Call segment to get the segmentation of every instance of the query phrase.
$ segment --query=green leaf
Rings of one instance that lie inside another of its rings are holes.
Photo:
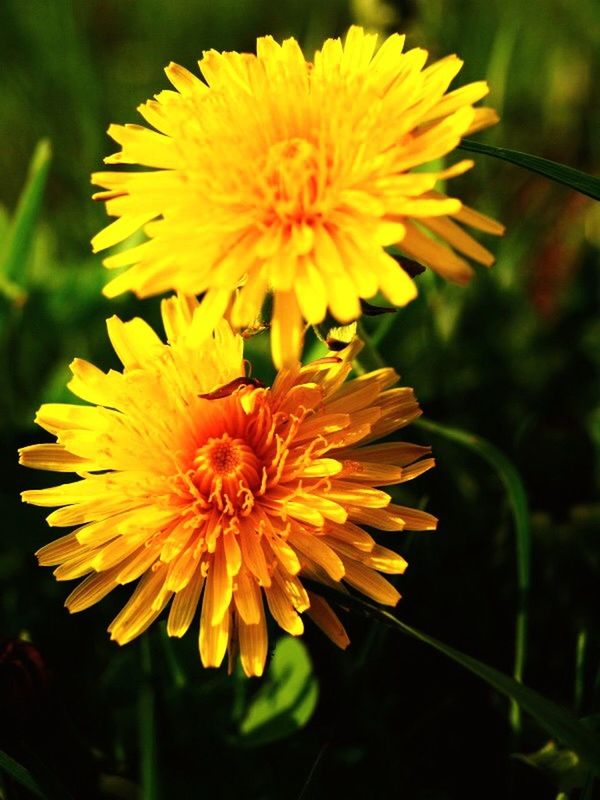
[[[239,729],[242,743],[249,745],[261,745],[287,737],[306,724],[312,715],[316,706],[318,695],[318,686],[307,649],[301,640],[293,637],[283,637],[278,641],[268,669],[266,680],[252,699],[240,722]]]
[[[482,679],[495,689],[517,703],[525,711],[531,715],[548,734],[576,753],[589,767],[594,774],[600,775],[600,738],[585,722],[580,720],[568,710],[537,692],[496,669],[404,623],[387,610],[354,595],[342,595],[334,590],[319,586],[320,593],[339,604],[361,609],[369,615],[379,619],[391,627],[432,647]]]
[[[600,179],[568,166],[537,156],[512,150],[479,143],[465,138],[459,145],[459,149],[491,156],[504,160],[542,175],[554,181],[569,187],[596,200],[600,199]]]
[[[20,785],[24,787],[36,797],[41,798],[45,800],[46,796],[38,782],[28,770],[17,762],[4,752],[0,750],[0,769],[10,776],[15,781]]]
[[[515,529],[517,573],[517,581],[519,592],[519,603],[516,615],[515,630],[515,651],[513,675],[518,682],[522,679],[526,656],[528,620],[528,598],[530,582],[531,542],[528,501],[523,483],[517,470],[512,463],[499,449],[479,436],[452,427],[421,419],[415,424],[424,430],[460,444],[473,451],[486,461],[497,473],[505,488],[513,516]],[[520,730],[519,706],[513,703],[511,709],[511,723],[515,731]]]
[[[22,270],[31,250],[51,160],[51,147],[48,140],[40,140],[31,159],[26,182],[21,194],[8,231],[3,238],[3,251],[0,262],[0,291],[16,302],[22,300],[24,284]]]

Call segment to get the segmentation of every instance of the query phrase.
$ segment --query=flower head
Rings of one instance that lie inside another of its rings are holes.
[[[382,603],[395,605],[400,594],[379,572],[402,573],[407,563],[393,551],[381,546],[360,526],[367,525],[387,531],[434,529],[437,520],[425,512],[392,504],[390,495],[378,487],[409,480],[433,466],[428,448],[400,442],[373,443],[415,419],[421,413],[410,388],[391,388],[398,376],[388,367],[346,382],[351,367],[347,359],[335,357],[281,371],[270,389],[244,377],[242,339],[222,321],[209,341],[199,335],[202,313],[195,299],[179,297],[163,301],[162,311],[167,337],[166,345],[140,318],[124,323],[115,317],[108,321],[109,334],[124,370],[105,372],[76,358],[69,389],[91,405],[47,404],[40,408],[36,422],[57,437],[57,442],[22,448],[20,462],[30,467],[79,474],[79,480],[50,488],[26,491],[22,499],[35,505],[59,507],[47,519],[52,526],[78,526],[75,530],[42,548],[37,555],[41,565],[54,565],[58,581],[85,577],[65,603],[72,613],[90,607],[120,584],[138,583],[129,601],[108,628],[113,639],[122,644],[141,634],[170,603],[167,627],[170,636],[183,636],[200,606],[200,655],[205,666],[219,666],[228,647],[231,656],[238,647],[246,674],[261,675],[268,649],[264,600],[276,622],[293,636],[303,633],[302,612],[306,612],[343,648],[348,641],[343,627],[326,601],[304,589],[302,575],[337,587],[345,583]]]
[[[272,348],[277,365],[290,365],[298,357],[304,321],[319,324],[328,311],[343,325],[360,317],[360,301],[381,291],[393,305],[403,306],[417,294],[413,282],[383,247],[398,243],[404,252],[453,281],[465,282],[473,271],[459,253],[490,266],[494,257],[463,230],[461,223],[495,234],[503,232],[497,223],[435,190],[436,182],[461,174],[474,165],[469,159],[429,172],[411,170],[450,153],[465,135],[496,122],[493,110],[472,106],[489,91],[483,80],[446,92],[463,63],[452,55],[425,68],[428,53],[420,48],[403,52],[404,37],[394,33],[376,50],[377,37],[352,26],[344,43],[329,38],[309,63],[293,38],[277,44],[270,36],[258,39],[257,54],[206,52],[199,64],[205,82],[175,63],[165,70],[176,91],[163,91],[137,109],[155,131],[136,125],[111,125],[109,133],[123,149],[105,160],[110,164],[139,164],[154,171],[97,172],[91,180],[105,189],[94,196],[105,201],[108,214],[118,218],[92,240],[96,251],[115,245],[143,227],[148,240],[105,259],[108,267],[130,267],[104,288],[109,297],[130,289],[141,297],[171,289],[203,296],[205,336],[225,313],[238,329],[254,323],[267,290],[274,291]]]

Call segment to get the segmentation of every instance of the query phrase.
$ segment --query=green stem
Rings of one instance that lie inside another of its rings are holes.
[[[143,800],[159,800],[160,795],[158,781],[156,727],[155,698],[152,676],[152,658],[148,633],[140,640],[141,654],[141,678],[138,703],[140,762],[140,780]]]
[[[485,681],[496,690],[520,705],[522,709],[530,714],[548,734],[576,752],[582,760],[587,762],[593,774],[600,775],[600,738],[571,712],[522,683],[492,667],[410,626],[403,622],[386,609],[353,594],[343,594],[332,588],[319,585],[318,592],[327,599],[342,607],[352,607],[419,641],[435,649]]]
[[[478,436],[447,426],[427,420],[420,419],[415,424],[422,429],[463,445],[477,453],[495,469],[505,487],[513,516],[515,528],[518,598],[518,605],[515,623],[515,649],[513,675],[516,681],[522,681],[525,666],[528,626],[528,599],[530,579],[531,541],[529,526],[529,515],[527,498],[520,475],[512,463],[503,453],[490,443]],[[365,345],[358,358],[359,366],[363,372],[369,369],[376,369],[386,365],[384,360],[362,327],[359,334]],[[509,718],[513,731],[518,734],[521,728],[520,706],[513,699],[510,709]]]
[[[519,596],[515,625],[515,650],[513,672],[514,680],[522,681],[525,664],[528,627],[528,602],[530,579],[531,545],[528,504],[527,498],[520,475],[512,463],[499,449],[479,436],[448,426],[428,420],[420,419],[414,424],[424,430],[460,444],[476,453],[485,460],[497,473],[505,487],[514,520],[516,548],[517,580]],[[511,725],[516,734],[520,731],[521,723],[519,706],[513,700],[511,704],[510,717]]]
[[[167,632],[166,624],[161,622],[160,629],[160,639],[163,651],[174,686],[178,689],[186,688],[187,683],[187,677],[178,660],[173,648],[173,643]]]
[[[365,331],[363,326],[359,323],[358,330],[358,336],[363,343],[363,347],[360,352],[359,357],[355,360],[354,365],[355,370],[361,374],[368,371],[380,369],[388,366],[378,351],[372,340]]]
[[[576,644],[575,673],[574,700],[574,706],[577,713],[581,712],[583,702],[584,684],[584,674],[585,658],[587,642],[587,630],[584,628],[579,631]]]
[[[30,771],[21,765],[5,752],[0,751],[0,772],[4,772],[10,776],[15,782],[26,789],[31,795],[43,800],[47,800],[47,796],[36,778],[32,775]]]
[[[384,339],[391,330],[397,318],[397,313],[388,313],[383,316],[372,336],[370,337],[371,343],[377,349]]]

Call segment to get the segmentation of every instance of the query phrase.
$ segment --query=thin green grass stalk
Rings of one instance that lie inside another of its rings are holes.
[[[570,711],[511,677],[489,665],[406,624],[385,608],[363,598],[352,594],[343,594],[332,588],[320,585],[318,591],[325,597],[340,606],[351,607],[364,612],[368,616],[381,621],[392,628],[433,648],[483,680],[496,690],[518,704],[525,711],[530,714],[549,735],[574,751],[587,764],[594,775],[600,776],[600,737],[590,727],[580,720]],[[307,580],[307,585],[311,587],[311,582]]]
[[[517,580],[519,597],[515,623],[515,649],[513,675],[516,681],[522,682],[526,658],[528,626],[528,600],[530,584],[531,544],[528,503],[524,487],[518,471],[506,456],[493,445],[480,437],[464,431],[427,420],[420,419],[414,424],[422,429],[460,444],[470,449],[486,460],[497,473],[505,487],[514,520],[516,549]],[[363,368],[378,368],[386,364],[370,339],[361,331],[360,335],[364,342],[364,347],[360,354],[360,361]],[[509,718],[512,729],[517,736],[521,729],[520,709],[518,703],[511,701]]]
[[[368,335],[365,331],[363,326],[359,323],[358,330],[358,336],[363,343],[363,347],[354,363],[354,368],[357,373],[361,374],[368,371],[380,369],[388,366]]]
[[[159,800],[160,796],[158,778],[155,700],[152,671],[152,658],[148,633],[142,637],[140,642],[141,668],[141,677],[138,704],[140,767],[141,796],[146,800]]]
[[[595,780],[594,776],[591,771],[587,776],[584,786],[582,788],[582,792],[580,800],[594,800],[594,790]]]
[[[574,695],[574,706],[576,713],[581,713],[583,703],[584,687],[584,678],[585,660],[587,644],[587,630],[583,627],[579,632],[577,637],[575,659],[575,672]]]
[[[376,330],[371,337],[371,342],[374,348],[377,349],[391,330],[397,318],[397,312],[395,313],[391,313],[385,314],[378,325]]]
[[[513,676],[517,681],[522,682],[526,658],[528,626],[528,601],[530,585],[531,539],[527,496],[519,473],[507,457],[493,445],[480,437],[449,426],[421,419],[414,424],[423,430],[436,434],[467,447],[485,460],[497,473],[504,485],[513,516],[515,531],[518,593],[518,604],[515,622],[515,648]],[[517,735],[521,729],[520,710],[518,704],[512,701],[509,718],[513,730]]]
[[[486,72],[487,81],[493,89],[493,100],[492,104],[500,116],[503,115],[510,68],[521,21],[516,18],[511,4],[507,3],[500,8],[499,25],[490,54]],[[498,131],[494,128],[494,133],[498,136]]]
[[[187,676],[182,668],[174,651],[172,639],[168,636],[166,624],[160,624],[160,640],[165,658],[174,686],[179,689],[184,689],[187,685]]]
[[[33,245],[52,156],[51,146],[48,140],[43,139],[37,144],[30,162],[27,177],[19,198],[14,214],[3,233],[0,254],[0,369],[4,376],[0,404],[5,405],[4,418],[0,424],[10,426],[18,415],[19,399],[13,376],[14,372],[11,362],[10,348],[11,337],[21,318],[22,308],[27,299],[27,278],[25,270]]]
[[[3,751],[0,751],[0,770],[10,776],[15,782],[29,791],[34,796],[43,800],[47,800],[47,796],[38,782],[28,770]]]

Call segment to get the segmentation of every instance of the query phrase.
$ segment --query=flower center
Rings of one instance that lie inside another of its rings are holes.
[[[306,222],[310,223],[317,210],[315,206],[320,194],[321,184],[325,177],[319,157],[319,151],[313,144],[303,138],[293,138],[276,143],[269,149],[265,169],[265,184],[267,204],[272,215],[287,224]]]
[[[234,472],[239,465],[242,459],[240,452],[241,448],[250,449],[244,444],[239,444],[233,441],[229,441],[217,440],[215,443],[209,446],[209,452],[208,456],[210,467],[216,474],[225,474]]]
[[[234,438],[225,433],[219,437],[210,438],[197,452],[193,462],[196,470],[195,484],[207,500],[216,504],[219,510],[231,513],[243,510],[253,503],[253,495],[260,487],[262,475],[261,463],[252,449],[243,439]]]

